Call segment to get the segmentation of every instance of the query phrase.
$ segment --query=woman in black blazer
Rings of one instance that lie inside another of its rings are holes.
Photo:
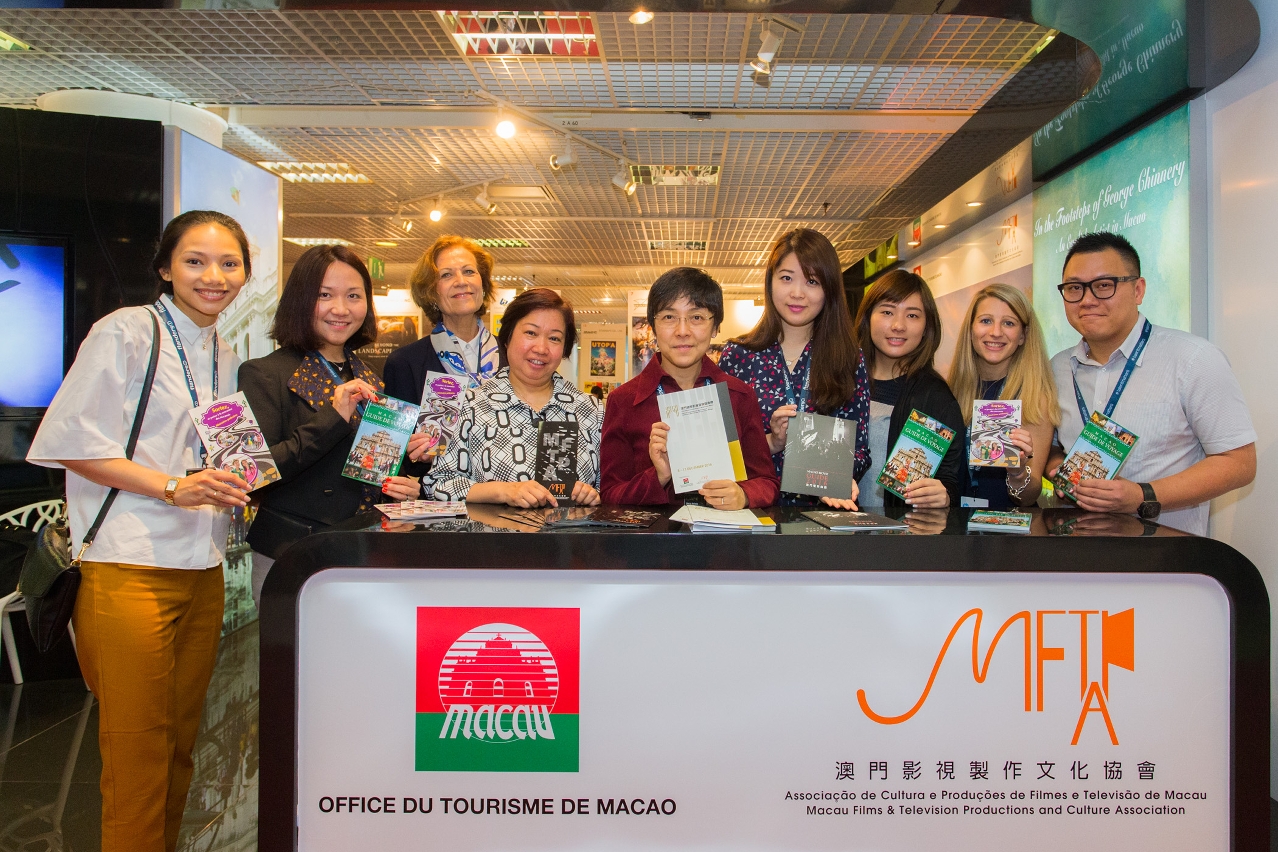
[[[493,376],[502,365],[496,337],[480,322],[495,295],[492,280],[493,256],[473,240],[453,235],[442,235],[423,255],[412,272],[410,286],[413,297],[432,325],[431,334],[390,354],[384,368],[386,392],[393,397],[417,404],[421,403],[427,372],[446,373],[459,379],[465,387],[476,385]],[[410,447],[405,472],[417,476],[425,475],[430,461],[419,461],[426,444],[416,442]]]
[[[271,334],[280,348],[272,354],[245,362],[239,370],[239,385],[257,419],[283,479],[258,491],[259,507],[247,538],[253,550],[253,595],[256,602],[269,567],[291,543],[375,505],[383,494],[398,500],[416,498],[420,492],[419,480],[404,476],[388,478],[379,489],[341,476],[357,428],[359,404],[382,392],[382,381],[352,351],[376,338],[376,327],[370,275],[361,259],[343,246],[318,246],[307,250],[294,266],[282,293]]]
[[[871,403],[869,433],[871,465],[859,483],[861,508],[893,507],[940,508],[958,505],[965,443],[962,438],[964,420],[955,397],[942,377],[934,370],[933,361],[941,339],[941,324],[936,302],[922,277],[901,269],[889,271],[873,283],[863,295],[854,326],[871,378]],[[954,431],[954,439],[932,477],[915,480],[905,489],[906,501],[879,486],[876,479],[914,408]]]

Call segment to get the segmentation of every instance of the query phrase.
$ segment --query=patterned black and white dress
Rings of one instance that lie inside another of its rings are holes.
[[[517,396],[509,379],[509,368],[503,368],[478,387],[467,391],[457,437],[435,463],[423,486],[425,493],[437,500],[464,500],[472,485],[482,482],[515,482],[533,479],[536,447],[537,420],[579,422],[577,478],[599,488],[599,451],[604,408],[593,396],[581,392],[558,374],[554,375],[551,399],[535,416],[530,406]]]

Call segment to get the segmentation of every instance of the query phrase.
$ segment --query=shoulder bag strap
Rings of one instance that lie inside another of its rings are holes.
[[[131,459],[135,451],[148,402],[151,393],[158,364],[160,348],[160,333],[158,321],[154,313],[148,309],[153,329],[153,337],[149,362],[137,409],[125,450],[125,459]],[[108,512],[119,492],[119,488],[112,488],[105,499],[103,504],[93,523],[83,538],[81,550],[74,561],[78,564],[96,536]]]

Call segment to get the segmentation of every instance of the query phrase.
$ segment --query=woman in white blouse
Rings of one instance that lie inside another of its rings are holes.
[[[192,771],[192,750],[218,647],[223,615],[223,561],[232,508],[247,505],[246,484],[233,474],[202,468],[202,448],[188,410],[235,391],[239,359],[217,335],[216,319],[237,295],[251,273],[248,241],[238,222],[218,212],[192,211],[174,218],[165,229],[153,263],[163,294],[153,306],[119,309],[94,325],[45,416],[27,458],[37,465],[65,468],[72,550],[74,554],[112,487],[121,490],[85,557],[73,618],[81,670],[99,702],[103,850],[175,850]],[[153,345],[153,314],[158,319],[160,356],[133,460],[123,457]]]
[[[504,313],[498,339],[509,364],[484,383],[467,391],[458,434],[435,465],[424,487],[437,499],[506,504],[519,507],[556,506],[558,502],[548,489],[534,478],[539,422],[577,422],[576,482],[570,496],[579,505],[599,504],[599,447],[603,412],[597,400],[579,390],[556,371],[575,344],[576,332],[571,306],[551,289],[539,288],[526,291],[513,300]]]

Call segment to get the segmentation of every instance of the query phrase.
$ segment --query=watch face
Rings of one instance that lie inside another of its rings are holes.
[[[1159,502],[1148,501],[1140,504],[1138,508],[1138,517],[1147,520],[1154,520],[1161,514],[1161,506]]]

